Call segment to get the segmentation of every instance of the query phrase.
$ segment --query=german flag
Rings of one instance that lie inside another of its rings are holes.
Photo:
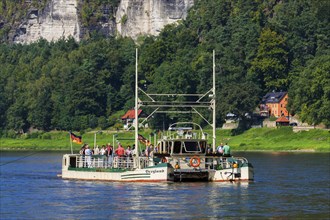
[[[75,135],[74,133],[70,132],[70,137],[72,141],[73,142],[78,144],[82,144],[82,137],[80,136]]]
[[[150,141],[146,139],[146,138],[139,134],[138,135],[138,140],[142,143],[148,146],[149,144],[150,146]]]

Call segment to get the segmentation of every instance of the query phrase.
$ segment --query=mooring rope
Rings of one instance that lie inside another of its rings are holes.
[[[9,161],[5,163],[0,164],[0,166],[3,166],[8,164],[13,163],[26,158],[36,154],[39,152],[34,152],[32,153],[27,155],[16,159],[14,160]]]

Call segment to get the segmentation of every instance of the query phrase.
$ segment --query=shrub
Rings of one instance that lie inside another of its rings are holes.
[[[4,136],[8,138],[16,138],[17,137],[17,133],[12,129],[11,129],[6,132],[4,132]]]
[[[45,140],[50,140],[51,138],[52,140],[51,135],[50,133],[46,133],[42,135],[41,138]]]

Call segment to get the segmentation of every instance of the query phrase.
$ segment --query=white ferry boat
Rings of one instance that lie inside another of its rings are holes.
[[[215,182],[232,181],[254,181],[254,172],[253,167],[246,158],[234,156],[224,156],[220,153],[216,153],[215,114],[215,68],[214,59],[215,55],[213,51],[213,88],[204,94],[148,94],[138,87],[137,60],[136,64],[135,109],[136,120],[134,120],[136,154],[130,157],[112,155],[110,159],[102,155],[85,156],[78,154],[64,154],[62,162],[62,173],[61,178],[66,179],[89,180],[97,181],[150,182],[172,181],[176,182],[187,181],[211,181]],[[155,140],[155,144],[153,154],[149,156],[142,156],[138,154],[140,147],[138,130],[139,126],[137,110],[142,107],[147,107],[156,109],[141,123],[143,123],[152,115],[158,113],[196,113],[202,118],[211,126],[213,131],[212,138],[212,146],[207,143],[208,136],[198,124],[189,122],[181,122],[172,124],[159,140]],[[202,108],[210,109],[212,112],[213,120],[210,124],[199,110]],[[167,97],[180,97],[189,97],[188,101],[184,101],[179,103],[171,100],[163,101]],[[148,100],[143,100],[139,96],[139,91],[144,97]],[[173,109],[181,109],[174,112]],[[162,97],[160,102],[157,98]]]

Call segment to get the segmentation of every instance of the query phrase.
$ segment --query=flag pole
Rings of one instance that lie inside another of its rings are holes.
[[[72,142],[71,133],[69,133],[70,142],[71,148],[71,154],[73,154],[73,149]]]

